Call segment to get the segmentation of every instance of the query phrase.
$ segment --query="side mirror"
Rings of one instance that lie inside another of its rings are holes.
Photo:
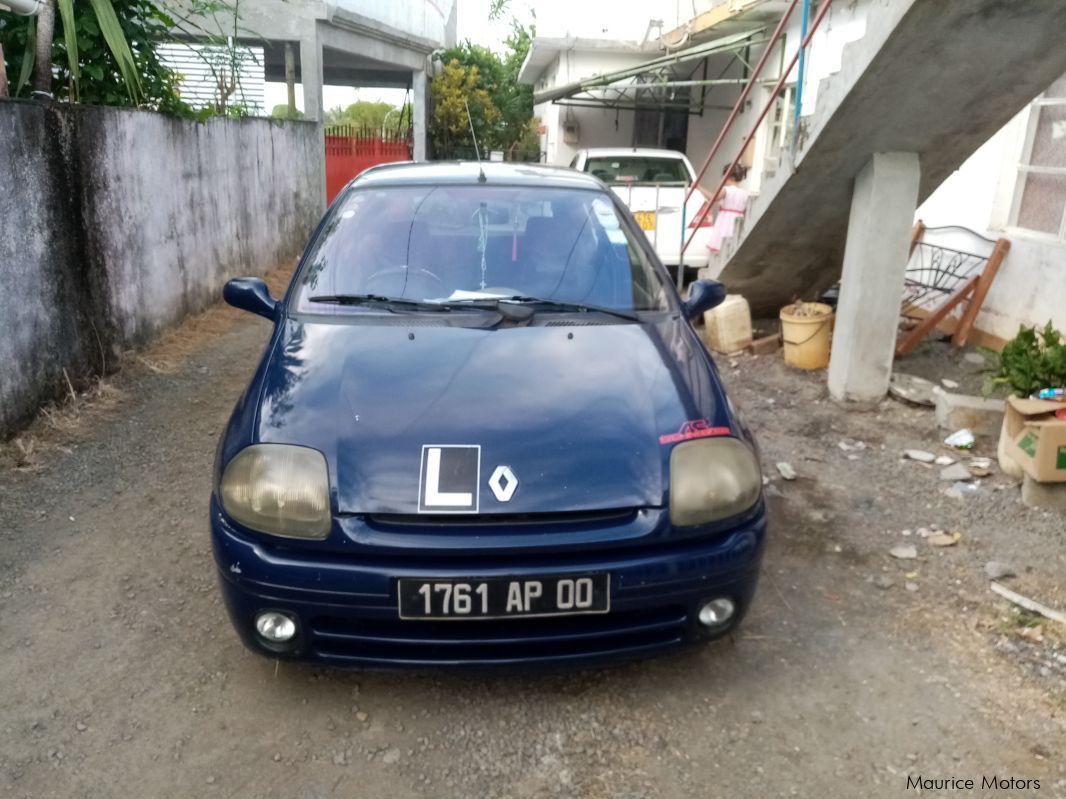
[[[278,302],[270,296],[268,288],[263,280],[255,277],[241,277],[232,279],[225,284],[223,291],[224,300],[233,307],[260,315],[273,320]]]
[[[683,304],[683,308],[686,318],[695,319],[706,311],[718,306],[725,300],[727,294],[725,286],[720,282],[713,280],[701,280],[693,282],[690,286],[689,297]]]

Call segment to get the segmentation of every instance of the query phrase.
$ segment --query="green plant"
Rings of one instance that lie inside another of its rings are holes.
[[[1042,330],[1021,326],[1015,338],[1006,344],[1001,352],[982,349],[988,362],[990,375],[984,386],[984,394],[989,394],[999,387],[1007,387],[1019,396],[1028,396],[1042,389],[1066,386],[1066,345],[1061,334],[1049,321]]]
[[[464,146],[471,142],[469,128],[471,124],[479,133],[479,144],[485,150],[492,146],[492,137],[487,134],[498,121],[501,115],[487,91],[479,86],[479,71],[477,66],[464,66],[456,59],[451,59],[431,84],[431,94],[433,101],[433,114],[431,120],[431,133],[438,153],[448,156],[456,145]]]
[[[392,128],[396,125],[402,115],[401,110],[385,102],[375,102],[358,100],[345,108],[339,107],[328,110],[325,115],[324,123],[326,127],[344,126],[375,131],[379,133],[385,130],[385,123],[391,117]]]
[[[275,119],[292,120],[299,120],[304,118],[303,112],[296,110],[291,110],[287,104],[280,104],[274,106],[271,112],[270,116]]]
[[[56,24],[50,47],[51,63],[42,66],[50,80],[50,91],[57,99],[103,105],[140,105],[173,113],[187,112],[177,94],[177,77],[157,56],[156,47],[170,38],[169,18],[154,0],[57,0]],[[9,74],[17,76],[12,95],[25,95],[31,89],[30,80],[36,66],[37,26],[35,18],[0,12],[0,43],[3,47]]]
[[[171,29],[199,42],[192,50],[210,72],[214,97],[210,111],[212,115],[241,118],[255,114],[260,109],[246,97],[242,77],[249,64],[259,65],[258,60],[250,48],[241,43],[240,39],[259,39],[258,35],[241,26],[241,0],[184,0],[180,5],[171,1],[167,3],[167,18]],[[202,110],[197,116],[204,117]]]
[[[429,133],[438,157],[452,157],[459,153],[474,155],[469,126],[472,122],[481,151],[504,150],[512,157],[530,152],[538,159],[540,146],[533,115],[533,87],[518,83],[518,76],[535,34],[535,24],[525,25],[512,15],[510,34],[505,42],[506,49],[501,55],[486,47],[466,41],[441,53],[442,71],[435,79],[431,92],[437,105],[429,121]],[[508,8],[507,0],[495,4],[494,15],[501,16]],[[462,101],[464,97],[471,108],[469,122]]]

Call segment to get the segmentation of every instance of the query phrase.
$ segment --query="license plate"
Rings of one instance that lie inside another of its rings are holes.
[[[416,579],[402,578],[398,579],[399,616],[403,619],[473,619],[536,617],[581,614],[608,613],[609,605],[609,573],[595,573],[531,578],[431,579]]]
[[[635,211],[633,214],[640,227],[644,230],[654,230],[656,226],[656,211]]]

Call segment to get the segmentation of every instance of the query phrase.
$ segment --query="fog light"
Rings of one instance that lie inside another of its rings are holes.
[[[272,643],[284,643],[290,641],[295,637],[297,629],[295,621],[287,615],[274,611],[267,611],[259,614],[255,621],[256,630],[263,640]]]
[[[698,616],[699,622],[706,627],[715,627],[723,625],[731,619],[735,611],[735,603],[729,598],[722,597],[710,600],[701,607]]]

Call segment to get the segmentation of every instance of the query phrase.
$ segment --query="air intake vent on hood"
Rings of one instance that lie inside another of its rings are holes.
[[[564,327],[591,326],[598,326],[612,323],[601,320],[581,320],[577,321],[571,320],[550,320],[545,322],[544,326]]]

